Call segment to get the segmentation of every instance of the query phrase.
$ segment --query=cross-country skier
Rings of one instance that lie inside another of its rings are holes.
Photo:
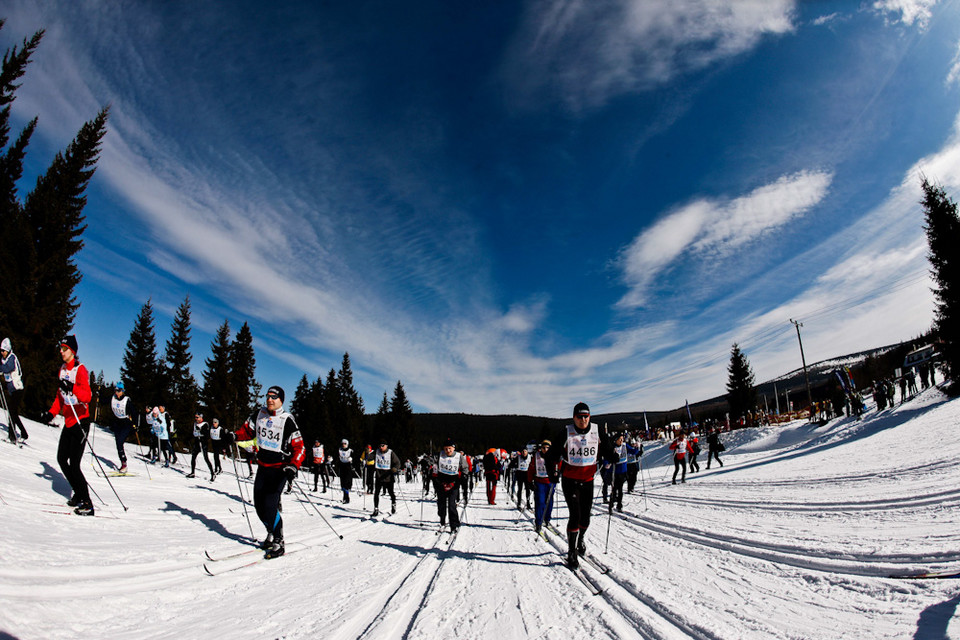
[[[627,492],[632,494],[640,469],[640,459],[643,453],[643,449],[642,444],[638,443],[635,439],[631,439],[628,443],[629,445],[627,459]]]
[[[367,494],[372,494],[374,490],[374,476],[376,461],[376,453],[373,448],[369,443],[362,453],[360,459],[361,467],[363,474],[363,483]]]
[[[722,467],[724,463],[720,460],[719,453],[725,449],[719,439],[719,428],[714,428],[710,430],[707,438],[708,444],[708,456],[706,469],[710,470],[711,459],[716,459],[717,463]]]
[[[197,457],[202,454],[204,461],[208,467],[211,475],[210,482],[214,482],[215,476],[214,469],[209,459],[207,452],[207,440],[210,434],[210,430],[209,426],[203,419],[202,413],[195,413],[195,422],[193,427],[191,447],[191,472],[185,476],[188,478],[194,478]]]
[[[464,477],[469,471],[464,456],[455,450],[455,443],[451,438],[447,438],[439,455],[434,472],[434,481],[437,497],[439,518],[441,527],[445,526],[448,513],[451,532],[455,534],[460,525],[459,515],[457,505],[459,497],[458,492]]]
[[[373,517],[379,515],[379,499],[381,492],[389,493],[391,500],[391,513],[396,513],[396,498],[394,488],[396,477],[401,468],[401,463],[396,453],[389,449],[385,439],[381,440],[375,459],[375,484]]]
[[[23,425],[19,415],[19,406],[24,387],[21,368],[18,358],[12,351],[12,346],[9,338],[4,338],[0,344],[0,371],[3,375],[6,404],[8,411],[8,434],[11,442],[17,442],[17,428],[20,433],[20,439],[25,440],[29,437]]]
[[[162,452],[164,457],[164,467],[169,467],[173,451],[169,439],[169,435],[165,412],[161,411],[161,407],[157,406],[153,410],[149,419],[151,421],[152,431],[158,442],[158,451]],[[157,458],[154,462],[159,462],[159,452]]]
[[[548,459],[555,461],[562,459],[561,486],[569,511],[567,527],[568,545],[568,568],[575,569],[579,567],[579,556],[586,554],[585,535],[590,523],[595,477],[600,460],[610,460],[611,454],[607,433],[596,424],[590,422],[590,409],[586,403],[581,402],[574,406],[573,415],[574,424],[566,426],[556,439],[560,445],[550,450]]]
[[[625,433],[621,432],[615,438],[613,452],[615,461],[613,469],[613,487],[609,504],[608,510],[611,514],[615,506],[618,512],[622,512],[623,488],[626,481],[627,481],[629,456],[633,455],[635,458],[640,452],[640,450],[625,442]]]
[[[314,483],[313,492],[317,491],[318,487],[318,481],[322,476],[323,480],[323,493],[327,492],[328,482],[328,478],[326,473],[325,464],[326,460],[323,443],[316,439],[312,449],[312,468],[314,479]]]
[[[521,449],[516,459],[516,475],[515,479],[516,489],[516,502],[518,509],[522,510],[524,505],[524,500],[523,495],[525,490],[526,496],[526,508],[531,508],[531,495],[533,491],[533,485],[532,481],[528,480],[528,471],[530,467],[531,458],[525,448]]]
[[[94,515],[94,510],[89,494],[87,483],[80,468],[90,425],[89,403],[93,397],[89,382],[90,377],[86,367],[76,359],[77,341],[75,335],[67,335],[60,342],[60,350],[63,363],[60,369],[57,394],[49,411],[42,416],[41,421],[49,424],[55,415],[63,415],[65,423],[60,435],[57,457],[61,470],[73,489],[73,495],[67,504],[75,507],[75,514],[90,516]]]
[[[484,456],[482,465],[484,470],[484,475],[486,483],[486,493],[489,505],[495,505],[497,484],[499,479],[499,471],[500,467],[498,457],[498,453],[496,449],[490,448]]]
[[[338,450],[338,474],[340,478],[341,488],[343,495],[342,502],[347,505],[350,500],[350,491],[352,487],[353,471],[353,452],[347,439],[343,439]]]
[[[225,441],[224,436],[224,431],[220,425],[218,418],[213,418],[211,424],[209,433],[213,458],[213,469],[214,477],[222,472],[221,462],[220,458],[223,450],[222,448]]]
[[[672,484],[676,484],[677,473],[682,469],[681,483],[685,483],[685,478],[687,469],[686,458],[687,454],[692,454],[693,450],[692,446],[682,429],[677,431],[676,438],[668,447],[675,452],[673,457],[675,468],[672,480]]]
[[[691,453],[689,457],[689,462],[688,462],[691,473],[699,472],[700,468],[697,459],[701,449],[699,442],[699,434],[694,430],[687,436],[691,446]]]
[[[559,479],[557,474],[556,461],[548,459],[548,453],[552,445],[551,440],[543,440],[532,457],[532,461],[527,472],[527,479],[534,483],[535,525],[535,532],[540,533],[542,525],[550,523],[552,512],[556,485]]]
[[[271,386],[267,391],[265,405],[249,418],[246,424],[237,431],[238,444],[249,447],[255,446],[258,466],[253,490],[254,504],[257,514],[267,531],[267,536],[261,546],[266,551],[265,558],[279,557],[285,553],[283,523],[279,509],[282,490],[287,481],[294,479],[306,455],[300,432],[292,415],[283,410],[284,392],[280,386]]]
[[[129,435],[137,428],[131,417],[138,412],[126,395],[123,381],[117,383],[113,398],[111,400],[111,409],[113,414],[112,429],[114,433],[117,451],[120,462],[119,473],[127,473],[127,458],[125,452],[125,443]]]

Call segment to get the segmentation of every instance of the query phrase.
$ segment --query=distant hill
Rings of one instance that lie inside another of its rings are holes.
[[[552,436],[570,420],[521,415],[480,415],[456,413],[418,413],[413,416],[417,427],[417,438],[423,450],[436,450],[448,436],[458,440],[458,447],[472,454],[495,446],[515,450],[530,441]],[[807,366],[814,401],[827,399],[835,384],[834,369],[849,366],[859,389],[870,386],[873,380],[891,375],[902,364],[904,355],[925,340],[919,338],[914,341],[889,345],[825,360]],[[778,396],[780,412],[787,412],[787,396],[794,402],[806,405],[806,392],[802,367],[762,383],[757,386],[759,406],[775,412]],[[725,394],[691,404],[690,409],[696,422],[711,418],[722,419],[727,410]],[[594,414],[594,421],[614,429],[624,425],[634,429],[644,425],[644,412]],[[683,406],[672,409],[646,412],[647,425],[656,429],[672,421],[686,422],[686,411]]]

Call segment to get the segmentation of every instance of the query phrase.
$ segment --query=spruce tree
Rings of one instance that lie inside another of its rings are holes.
[[[956,380],[956,374],[960,369],[960,258],[958,254],[960,243],[960,220],[956,204],[947,195],[943,187],[933,185],[924,177],[921,184],[924,196],[921,202],[925,212],[925,228],[929,249],[928,256],[931,266],[931,274],[935,284],[933,291],[935,298],[934,327],[939,341],[944,364],[951,379]]]
[[[745,354],[741,351],[738,344],[734,343],[732,347],[730,362],[728,366],[727,398],[732,419],[738,419],[744,416],[756,406],[757,397],[754,380],[755,378]]]
[[[232,392],[230,403],[227,409],[229,419],[235,424],[239,424],[251,414],[258,406],[258,399],[261,387],[255,377],[256,364],[252,333],[246,321],[237,333],[231,348],[230,367],[230,384]]]
[[[152,304],[149,298],[141,309],[126,345],[120,370],[121,378],[125,386],[126,393],[138,407],[152,406],[160,401],[161,393],[159,370],[161,366],[158,361],[156,340],[155,336]]]
[[[204,382],[201,394],[201,401],[204,408],[206,417],[219,419],[222,425],[234,431],[248,416],[241,416],[238,420],[229,416],[228,411],[233,396],[230,375],[230,360],[232,348],[230,340],[229,320],[225,320],[219,328],[211,345],[211,357],[205,360],[205,369],[202,375]]]
[[[342,360],[341,368],[337,375],[338,385],[338,393],[339,413],[348,432],[361,436],[371,444],[374,434],[365,433],[364,407],[362,400],[353,385],[353,377],[349,355],[345,353]]]
[[[63,152],[57,154],[47,171],[39,178],[21,207],[16,195],[16,181],[21,176],[25,151],[36,125],[36,120],[30,123],[0,158],[0,237],[10,239],[3,258],[6,290],[0,298],[0,328],[14,343],[28,382],[23,396],[26,413],[37,412],[48,406],[57,381],[51,373],[61,364],[55,342],[71,330],[79,304],[72,294],[81,277],[73,257],[83,246],[85,190],[94,173],[109,111],[105,108],[92,120],[84,124],[74,139]],[[10,106],[30,58],[42,39],[42,30],[21,47],[6,51],[0,71],[0,141],[5,148],[8,144]],[[82,344],[78,355],[83,358]]]
[[[408,453],[414,450],[416,443],[416,432],[412,409],[401,383],[398,379],[390,405],[390,411],[393,424],[394,436],[398,448]]]
[[[373,424],[373,429],[375,437],[385,438],[391,446],[395,446],[395,431],[393,425],[390,404],[385,391],[382,400],[374,417]]]
[[[189,295],[179,307],[171,327],[171,334],[166,344],[164,357],[165,385],[164,401],[167,411],[182,425],[192,424],[194,415],[198,408],[199,389],[196,381],[190,370],[192,356],[190,349],[191,316]]]

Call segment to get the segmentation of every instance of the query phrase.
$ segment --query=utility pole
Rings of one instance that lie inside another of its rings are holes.
[[[813,405],[812,398],[807,370],[800,331],[800,327],[803,327],[802,323],[790,319],[790,322],[795,325],[797,333],[801,354],[803,369],[808,400],[808,406],[812,412]]]

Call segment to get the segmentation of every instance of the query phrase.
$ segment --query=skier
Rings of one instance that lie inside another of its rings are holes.
[[[690,473],[699,472],[700,468],[698,463],[697,458],[701,451],[701,448],[699,442],[699,437],[696,431],[692,431],[689,436],[689,440],[691,445],[691,452],[689,462]]]
[[[222,448],[224,441],[224,434],[217,418],[213,418],[209,431],[211,444],[211,448],[213,455],[213,469],[214,477],[222,472],[221,462],[220,458],[223,450]]]
[[[127,473],[127,458],[125,454],[125,443],[130,434],[136,429],[131,417],[136,413],[136,409],[125,394],[125,389],[122,381],[117,383],[114,396],[111,400],[111,409],[113,413],[112,429],[114,433],[118,455],[120,462],[119,473]]]
[[[163,453],[164,459],[164,467],[169,467],[172,454],[172,449],[169,439],[169,434],[166,419],[166,413],[162,411],[163,407],[158,406],[154,407],[150,418],[152,426],[152,432],[158,441],[158,450]],[[159,454],[154,462],[159,462]]]
[[[17,357],[12,351],[12,346],[9,338],[4,338],[0,344],[0,371],[2,371],[5,385],[3,390],[6,395],[6,405],[8,412],[8,434],[11,442],[17,442],[17,430],[19,427],[20,439],[25,440],[29,437],[19,415],[19,408],[21,396],[24,388],[20,363]]]
[[[585,534],[589,526],[594,492],[594,479],[599,463],[611,457],[607,433],[590,420],[590,409],[586,403],[581,402],[574,406],[573,415],[574,423],[565,427],[557,439],[561,445],[555,449],[551,448],[547,459],[554,462],[562,460],[561,486],[569,511],[569,517],[567,525],[568,547],[567,565],[571,569],[578,569],[579,557],[586,554]]]
[[[708,443],[708,458],[706,467],[709,471],[711,463],[711,459],[716,459],[717,463],[722,467],[724,463],[720,460],[719,453],[725,449],[719,439],[719,428],[714,428],[709,431],[707,439]]]
[[[82,458],[90,426],[89,403],[93,397],[89,382],[90,378],[87,368],[76,359],[77,341],[75,335],[67,335],[60,342],[60,350],[63,363],[60,369],[57,394],[50,409],[42,416],[41,421],[48,424],[52,422],[54,415],[63,415],[65,422],[59,438],[57,458],[60,468],[73,490],[73,495],[67,504],[76,507],[74,511],[77,515],[94,516],[94,508],[90,499],[88,486],[81,469]]]
[[[529,467],[527,473],[527,479],[534,484],[535,524],[535,532],[540,533],[543,524],[549,525],[551,519],[555,490],[558,479],[556,464],[556,460],[548,460],[548,454],[552,444],[550,440],[543,440],[534,454],[532,463]]]
[[[531,494],[533,491],[533,481],[528,479],[528,472],[529,471],[531,459],[525,447],[520,452],[516,459],[516,475],[515,479],[516,485],[516,503],[519,510],[523,510],[523,494],[525,489],[526,495],[526,508],[531,508]]]
[[[265,403],[237,432],[238,443],[248,447],[255,446],[258,467],[253,489],[254,503],[257,515],[267,530],[267,536],[261,545],[268,559],[281,556],[285,553],[283,523],[279,509],[282,490],[286,482],[294,479],[305,457],[305,450],[300,432],[292,415],[283,410],[284,390],[278,386],[272,386],[267,390]]]
[[[629,443],[631,448],[628,448],[627,465],[627,492],[632,494],[640,469],[640,459],[643,453],[643,449],[642,444],[638,443],[635,439],[631,439]],[[634,454],[632,451],[638,451]]]
[[[672,484],[677,484],[676,480],[677,474],[682,467],[683,472],[681,478],[681,483],[685,483],[685,478],[687,470],[687,462],[686,457],[688,453],[692,454],[693,450],[692,445],[681,428],[677,433],[676,438],[668,447],[675,452],[673,457],[675,468],[672,480]]]
[[[613,483],[611,496],[607,512],[612,513],[615,505],[618,512],[622,512],[623,488],[628,476],[628,461],[631,454],[636,458],[641,451],[625,442],[625,433],[621,432],[614,438],[614,457],[616,461],[613,470]]]
[[[185,476],[189,478],[195,478],[195,469],[197,457],[202,453],[205,462],[211,474],[210,482],[214,482],[215,476],[214,469],[209,459],[207,452],[207,439],[210,434],[210,429],[207,423],[203,420],[203,416],[200,412],[195,415],[195,421],[192,434],[191,455],[191,472]]]
[[[325,464],[325,459],[324,446],[316,439],[312,449],[312,456],[314,480],[314,484],[313,491],[316,492],[318,487],[318,480],[322,475],[323,481],[323,493],[327,492],[328,480],[326,472],[324,468]]]
[[[376,453],[373,449],[372,445],[368,444],[361,456],[360,460],[363,473],[363,483],[367,494],[372,494],[374,490],[374,476],[376,460]]]
[[[379,516],[379,498],[382,491],[389,493],[391,500],[391,513],[396,513],[396,498],[394,490],[396,475],[400,472],[401,464],[398,456],[388,446],[385,439],[381,439],[378,451],[375,457],[375,484],[373,517]]]
[[[349,448],[349,443],[347,439],[343,439],[338,454],[338,473],[340,477],[341,488],[343,493],[342,503],[347,504],[350,502],[349,495],[352,486],[353,468],[352,470],[353,456],[352,449]]]
[[[459,498],[458,490],[465,474],[469,472],[464,457],[459,452],[455,451],[455,442],[448,437],[445,441],[433,472],[434,483],[437,496],[438,510],[441,528],[445,526],[448,512],[451,533],[456,533],[460,525],[459,515],[457,505]]]
[[[490,448],[484,456],[482,464],[486,483],[486,492],[489,505],[495,505],[497,483],[499,478],[499,463],[497,457],[496,449]]]

